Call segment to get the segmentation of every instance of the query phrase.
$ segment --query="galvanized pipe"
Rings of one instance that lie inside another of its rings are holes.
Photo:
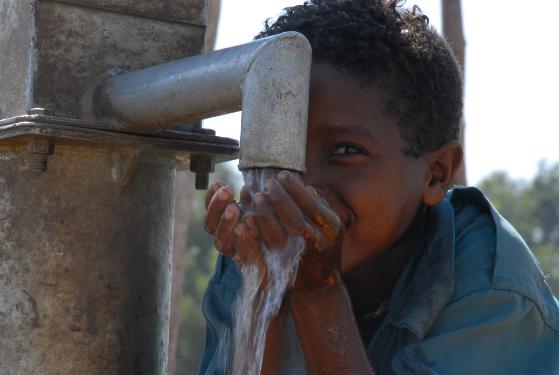
[[[310,68],[311,62],[311,47],[304,36],[295,32],[288,32],[239,46],[191,57],[113,77],[107,80],[101,88],[96,112],[114,130],[145,133],[231,112],[242,109],[240,169],[256,167],[270,167],[285,168],[305,172],[306,133]]]

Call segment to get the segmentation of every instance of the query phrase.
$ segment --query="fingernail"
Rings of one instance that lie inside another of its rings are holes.
[[[264,201],[264,195],[261,193],[257,193],[254,197],[254,202],[258,205],[263,203]]]
[[[253,217],[249,216],[247,218],[246,216],[245,222],[248,228],[253,229],[255,228],[255,223]]]
[[[275,181],[273,179],[269,179],[265,182],[264,186],[267,192],[273,189],[275,185]]]
[[[228,207],[229,208],[226,208],[224,215],[225,220],[229,221],[232,220],[235,214],[233,209]]]
[[[229,199],[230,196],[228,191],[224,189],[221,189],[218,196],[220,200],[224,201],[228,199]]]
[[[277,176],[280,181],[287,181],[289,178],[289,172],[284,170],[277,174],[279,175]]]

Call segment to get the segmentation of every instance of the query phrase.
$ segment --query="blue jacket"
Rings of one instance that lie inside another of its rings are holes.
[[[423,245],[409,261],[391,295],[387,314],[382,324],[367,346],[369,359],[379,374],[559,374],[559,301],[552,295],[537,261],[518,234],[506,220],[502,218],[480,191],[474,188],[457,188],[448,194],[443,203],[429,209]],[[220,257],[204,298],[203,308],[207,323],[206,346],[200,366],[200,374],[223,374],[230,354],[231,306],[240,285],[239,276],[231,259]],[[291,324],[293,340],[282,373],[301,374],[306,372],[303,358],[297,343],[294,329]]]

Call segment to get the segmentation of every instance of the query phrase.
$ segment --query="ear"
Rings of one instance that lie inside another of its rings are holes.
[[[445,144],[436,150],[426,153],[423,157],[427,167],[426,169],[425,182],[422,198],[423,203],[429,206],[433,206],[439,204],[442,200],[451,186],[455,176],[463,161],[463,149],[461,143],[452,141]]]

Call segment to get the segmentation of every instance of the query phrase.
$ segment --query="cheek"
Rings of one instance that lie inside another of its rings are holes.
[[[407,170],[386,179],[383,184],[377,184],[372,188],[353,192],[354,195],[368,197],[359,204],[355,212],[356,216],[355,228],[350,231],[348,240],[372,247],[371,252],[376,252],[384,250],[394,244],[411,224],[420,206],[421,191],[417,186],[417,181],[406,176]]]
[[[373,246],[378,250],[387,248],[393,244],[403,232],[408,222],[408,208],[398,196],[379,195],[375,199],[371,199],[370,203],[365,207],[359,215],[359,219],[356,228],[356,237],[362,242],[366,242]]]

